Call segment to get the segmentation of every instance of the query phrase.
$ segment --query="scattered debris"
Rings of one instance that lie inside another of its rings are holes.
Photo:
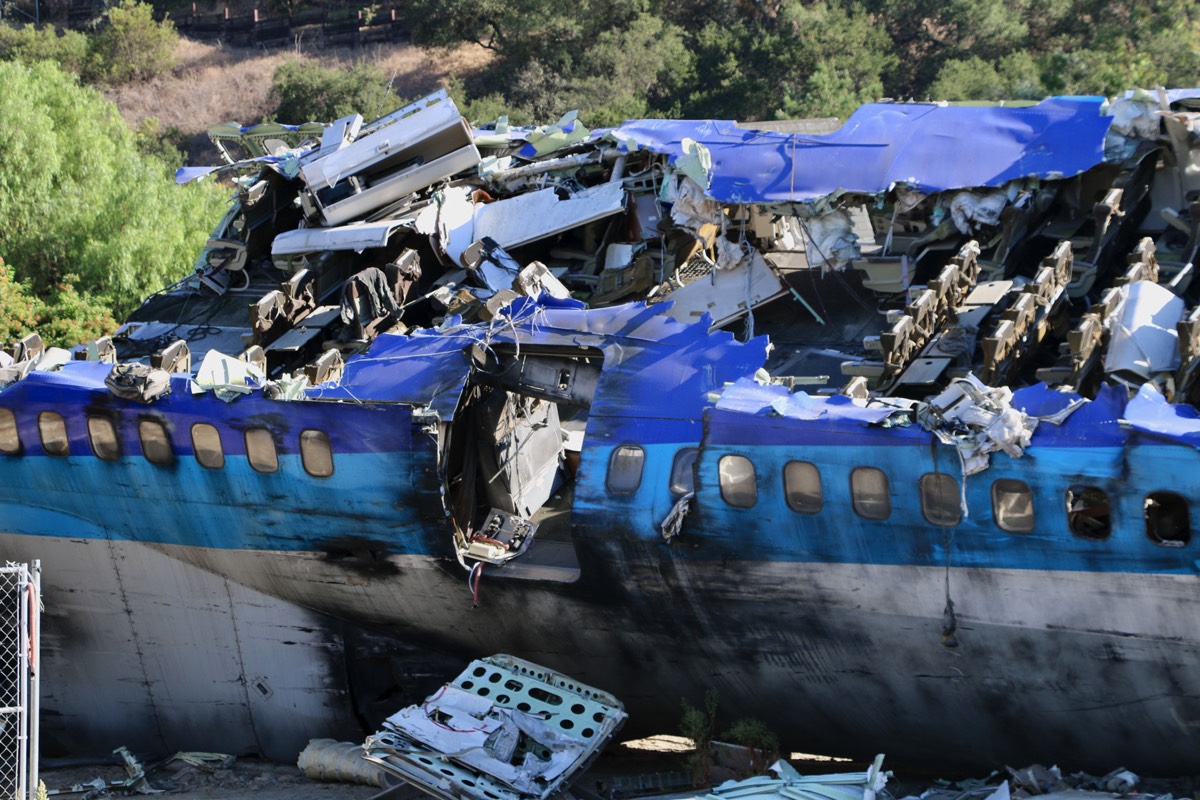
[[[299,755],[297,766],[309,778],[316,781],[322,781],[356,783],[384,788],[389,785],[385,771],[376,765],[365,760],[363,746],[353,742],[341,742],[331,739],[313,739]]]
[[[467,797],[485,800],[528,798],[546,800],[566,788],[597,756],[627,718],[621,703],[606,693],[529,662],[502,654],[472,662],[462,674],[419,705],[406,708],[389,717],[383,730],[368,738],[364,746],[366,759],[413,786],[443,800]]]

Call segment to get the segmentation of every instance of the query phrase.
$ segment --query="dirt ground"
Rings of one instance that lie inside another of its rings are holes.
[[[366,800],[382,796],[386,790],[376,786],[314,781],[293,764],[281,764],[241,758],[227,768],[208,772],[175,761],[161,766],[148,764],[148,788],[190,800],[233,800],[238,797],[259,800]],[[674,796],[704,795],[705,789],[692,786],[686,759],[691,750],[689,741],[673,736],[609,746],[593,766],[571,785],[574,795],[585,800],[599,800],[618,794],[625,797],[652,796],[658,791],[674,792]],[[42,768],[42,778],[51,796],[80,800],[143,795],[114,785],[128,776],[115,759],[112,765]],[[1155,779],[1142,776],[1128,799],[1165,800],[1170,797],[1200,800],[1200,778]],[[863,771],[867,763],[792,753],[789,761],[801,774],[810,775]],[[907,774],[902,770],[888,780],[887,795],[896,798],[912,798],[940,782],[939,778],[961,778],[965,776]],[[711,785],[746,776],[718,763],[710,774]],[[386,800],[429,800],[412,787],[401,786],[386,796]],[[989,786],[1009,778],[1002,769],[989,776],[976,776]],[[1069,785],[1082,787],[1079,774],[1069,779]],[[102,780],[109,791],[97,788],[96,778]],[[957,790],[940,795],[953,797]],[[1027,796],[1019,790],[1013,797]]]
[[[320,782],[309,779],[293,764],[279,764],[252,759],[238,759],[228,768],[207,772],[180,762],[171,762],[158,766],[151,762],[146,764],[148,787],[191,800],[228,800],[251,797],[261,800],[366,800],[382,793],[381,787],[341,783]],[[619,775],[657,776],[658,781],[686,776],[685,760],[688,747],[677,736],[664,741],[636,747],[610,745],[587,774],[578,779],[575,786],[606,796],[604,787]],[[115,758],[111,765],[59,767],[42,766],[41,778],[53,797],[87,800],[124,795],[127,791],[115,785],[129,776]],[[409,787],[402,787],[388,796],[387,800],[419,800],[425,796]],[[97,790],[96,778],[110,788],[107,794]]]

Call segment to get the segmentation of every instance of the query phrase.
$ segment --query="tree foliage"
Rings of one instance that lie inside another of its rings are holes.
[[[1133,86],[1200,85],[1200,5],[1192,0],[960,0],[716,0],[625,0],[564,4],[538,0],[412,0],[405,19],[417,43],[436,48],[470,42],[493,51],[498,59],[483,74],[464,78],[453,85],[455,97],[469,108],[507,112],[512,122],[548,120],[577,107],[586,123],[603,126],[627,117],[676,115],[751,120],[813,116],[846,116],[861,103],[878,99],[1035,100],[1052,93],[1114,93]]]
[[[0,258],[0,345],[6,346],[34,331],[38,332],[46,344],[53,346],[69,346],[110,333],[116,328],[116,323],[105,302],[89,295],[79,294],[72,282],[75,276],[67,276],[62,283],[43,294],[36,294],[29,283],[18,278],[14,269]]]
[[[79,75],[86,67],[89,57],[89,38],[84,33],[69,30],[57,31],[51,27],[38,28],[31,24],[19,27],[0,26],[0,59],[31,64],[46,61],[57,63],[64,71]]]
[[[110,7],[105,15],[106,23],[91,37],[89,59],[86,75],[97,82],[117,84],[150,79],[175,67],[175,52],[180,37],[169,19],[162,22],[153,20],[153,6],[133,0],[122,0],[119,4]]]
[[[134,136],[112,106],[95,90],[83,87],[52,64],[42,62],[31,67],[13,62],[0,63],[0,137],[7,145],[0,149],[0,256],[15,268],[18,279],[41,298],[59,298],[69,313],[91,318],[102,305],[120,315],[135,306],[146,293],[186,274],[225,205],[225,191],[208,186],[175,187],[161,161],[141,155]]]

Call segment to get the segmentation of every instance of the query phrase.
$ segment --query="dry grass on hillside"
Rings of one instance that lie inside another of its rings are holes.
[[[189,138],[201,134],[209,125],[228,121],[252,125],[273,109],[269,95],[271,79],[276,68],[287,60],[296,58],[329,67],[364,61],[374,63],[393,80],[394,92],[401,98],[412,98],[436,89],[446,77],[487,67],[491,54],[475,45],[464,46],[449,52],[431,52],[406,44],[324,52],[318,55],[300,49],[272,51],[235,49],[181,38],[177,54],[178,65],[172,73],[144,83],[126,85],[106,92],[132,128],[138,126],[145,118],[156,117],[164,127],[176,127]],[[370,117],[370,110],[363,110],[364,116]]]

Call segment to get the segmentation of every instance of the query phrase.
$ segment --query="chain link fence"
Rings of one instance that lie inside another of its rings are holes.
[[[40,595],[40,561],[31,565],[10,563],[0,569],[0,800],[33,800],[38,784],[38,731]]]

